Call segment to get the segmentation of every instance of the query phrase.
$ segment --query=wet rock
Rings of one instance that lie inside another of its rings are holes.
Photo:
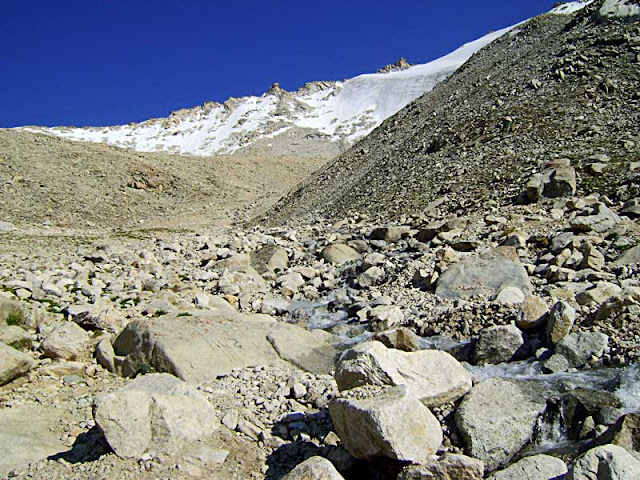
[[[568,476],[568,480],[598,480],[602,479],[613,480],[627,480],[640,478],[640,461],[635,458],[624,449],[614,445],[604,445],[590,450],[578,458],[574,463]]]
[[[555,480],[564,476],[568,471],[564,462],[558,458],[542,454],[527,457],[511,465],[505,469],[493,473],[487,480],[519,480],[523,479],[532,480]]]
[[[360,254],[352,248],[343,244],[333,244],[325,247],[321,253],[321,257],[328,263],[339,265],[360,259]]]
[[[410,353],[388,348],[379,342],[365,342],[345,352],[340,359],[336,368],[335,378],[340,390],[346,390],[365,385],[392,386],[406,386],[408,391],[428,406],[433,406],[456,400],[471,389],[471,377],[464,367],[449,354],[435,350],[424,350]]]
[[[23,375],[36,366],[36,362],[32,357],[9,346],[2,343],[0,343],[0,385],[3,385]]]
[[[506,259],[496,258],[489,258],[473,257],[450,266],[440,277],[436,290],[436,294],[445,298],[468,298],[476,295],[488,298],[493,298],[503,289],[507,287],[515,287],[519,289],[525,294],[530,294],[532,289],[527,272],[520,264]]]
[[[316,456],[308,459],[298,465],[290,472],[281,479],[283,480],[343,480],[343,478],[330,461],[322,457]]]
[[[137,378],[121,390],[98,397],[95,402],[94,417],[97,424],[103,432],[108,443],[117,455],[124,458],[139,458],[145,453],[150,451],[156,454],[175,454],[188,444],[208,437],[217,427],[218,422],[216,412],[203,394],[194,386],[180,380],[169,374],[152,374]]]
[[[54,329],[44,340],[39,347],[47,357],[54,358],[62,358],[68,360],[75,360],[86,355],[90,340],[89,334],[74,322],[64,322]]]
[[[547,322],[546,333],[548,341],[553,345],[557,344],[561,339],[568,335],[572,328],[575,321],[576,313],[575,309],[569,304],[563,301],[559,301],[554,305],[549,313]]]
[[[549,308],[546,303],[542,298],[535,296],[526,296],[523,302],[520,306],[520,309],[516,323],[518,327],[524,330],[532,329],[543,325],[547,319],[547,315],[549,311]]]
[[[599,332],[578,332],[566,336],[556,345],[556,352],[564,356],[569,362],[571,366],[578,368],[584,366],[592,357],[598,359],[604,354],[608,347],[608,336]]]
[[[529,352],[525,335],[520,329],[513,325],[499,326],[489,328],[482,331],[475,346],[474,358],[476,364],[508,362],[517,359],[526,358]]]
[[[407,466],[403,469],[396,480],[481,480],[484,475],[484,463],[479,460],[463,455],[448,453],[439,458],[435,458],[431,461],[423,464]]]
[[[374,337],[374,339],[384,344],[386,347],[401,350],[407,352],[413,352],[419,350],[420,346],[419,341],[419,337],[409,329],[402,327],[398,327],[378,333]]]
[[[519,385],[510,381],[496,378],[480,382],[466,395],[456,412],[456,422],[462,434],[468,454],[485,462],[487,471],[492,471],[512,459],[532,437],[538,417],[545,411],[546,405],[545,399],[534,394],[527,392]]]
[[[405,387],[363,387],[350,391],[348,397],[335,399],[330,403],[329,408],[335,429],[347,451],[356,458],[363,459],[385,458],[414,463],[424,462],[429,455],[433,455],[440,447],[442,442],[442,430],[438,421],[429,410],[413,396],[408,394]]]
[[[552,354],[548,359],[544,361],[543,367],[545,371],[552,373],[557,373],[566,372],[570,368],[570,364],[568,360],[563,355],[557,354]]]

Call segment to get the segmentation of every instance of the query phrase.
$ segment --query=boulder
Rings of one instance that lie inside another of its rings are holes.
[[[599,358],[604,354],[608,347],[608,336],[599,332],[581,332],[568,335],[559,342],[556,347],[556,352],[566,358],[572,367],[583,367],[592,357]]]
[[[168,372],[186,381],[201,382],[214,379],[218,376],[230,373],[233,369],[255,366],[277,365],[290,368],[294,366],[317,373],[328,373],[333,370],[334,349],[331,345],[311,332],[291,324],[276,322],[270,317],[262,315],[248,316],[239,314],[232,310],[194,310],[192,314],[165,315],[160,317],[130,322],[113,343],[115,354],[125,357],[122,367],[122,375],[133,376],[152,368],[158,372]]]
[[[409,329],[404,327],[398,327],[378,333],[374,337],[374,339],[384,344],[386,347],[401,350],[407,352],[413,352],[420,349],[419,337]]]
[[[569,304],[563,301],[559,301],[554,305],[549,313],[546,328],[546,334],[548,342],[553,345],[557,344],[560,340],[570,333],[575,321],[576,315],[575,309]]]
[[[640,462],[623,448],[615,445],[605,445],[591,449],[577,459],[574,463],[568,476],[568,480],[628,480],[640,478]]]
[[[484,475],[484,464],[482,461],[463,455],[448,453],[439,458],[434,459],[433,461],[418,465],[405,466],[397,478],[397,480],[481,480]]]
[[[258,273],[262,275],[268,272],[281,272],[286,270],[289,265],[289,261],[287,251],[283,248],[277,245],[268,245],[251,254],[251,265]]]
[[[382,240],[388,243],[394,243],[401,239],[403,235],[409,234],[410,230],[410,226],[388,226],[386,227],[378,227],[373,229],[369,237],[373,240]]]
[[[19,351],[3,343],[0,343],[0,386],[6,384],[30,371],[36,364],[35,360],[27,354]]]
[[[491,258],[473,257],[452,265],[440,276],[435,293],[444,298],[467,298],[478,295],[487,298],[493,298],[506,287],[517,287],[526,295],[531,293],[532,289],[528,274],[522,265],[514,261],[504,258]]]
[[[523,303],[525,299],[524,293],[517,287],[512,286],[508,286],[500,290],[500,291],[496,296],[494,300],[497,303],[507,305],[514,305]]]
[[[607,442],[624,448],[629,452],[636,452],[640,453],[640,413],[631,413],[620,417],[607,431],[603,436]]]
[[[330,461],[320,456],[314,456],[297,465],[294,469],[282,478],[282,480],[344,480],[343,478]]]
[[[556,480],[563,477],[568,471],[567,467],[563,461],[557,458],[548,455],[540,454],[525,458],[511,465],[505,469],[493,473],[487,480]]]
[[[507,325],[492,327],[482,330],[476,343],[474,354],[474,360],[476,364],[508,362],[514,360],[524,358],[528,355],[529,351],[525,335],[520,329],[513,325]]]
[[[44,340],[39,347],[47,357],[54,358],[61,358],[67,360],[76,360],[86,355],[90,341],[90,337],[88,333],[74,322],[64,322],[54,329]]]
[[[611,297],[616,296],[622,293],[622,289],[618,285],[608,282],[600,281],[593,287],[576,295],[576,299],[579,304],[582,305],[601,304]]]
[[[215,410],[200,391],[194,386],[180,380],[170,374],[151,374],[137,378],[121,390],[97,397],[94,406],[94,418],[110,446],[119,457],[139,459],[145,453],[174,455],[191,442],[202,440],[211,435],[219,423]]]
[[[476,384],[465,397],[456,412],[456,422],[461,432],[468,454],[485,462],[487,471],[492,471],[509,461],[531,440],[538,417],[546,410],[546,402],[543,397],[527,391],[515,382],[497,378],[492,378]]]
[[[616,258],[616,259],[613,263],[617,266],[627,266],[640,265],[640,244],[627,250]]]
[[[360,259],[360,254],[352,248],[344,244],[333,244],[324,248],[321,253],[321,257],[328,263],[339,265]]]
[[[351,391],[344,397],[332,400],[329,409],[334,426],[343,446],[354,457],[360,459],[386,458],[405,462],[420,463],[437,452],[441,445],[443,437],[441,426],[429,409],[408,393],[405,387],[361,387]]]
[[[60,408],[39,406],[16,406],[0,409],[0,461],[0,478],[10,478],[9,473],[13,470],[24,470],[30,464],[67,450],[68,446],[64,445],[56,428],[62,420]],[[0,359],[4,356],[0,352]]]
[[[361,287],[365,288],[373,286],[380,284],[384,281],[386,275],[384,269],[380,267],[376,266],[372,266],[362,273],[358,278],[358,282]]]
[[[405,352],[388,348],[381,343],[373,341],[360,344],[345,352],[340,359],[336,368],[335,377],[339,389],[343,391],[365,385],[392,386],[406,386],[407,390],[427,406],[433,406],[456,400],[468,392],[472,384],[470,374],[454,357],[447,353],[435,350],[423,350],[415,352]]]
[[[520,310],[516,322],[517,326],[524,330],[532,329],[543,325],[547,319],[547,315],[549,312],[549,308],[544,300],[539,297],[530,295],[525,297],[524,301],[520,306]]]
[[[621,219],[603,203],[598,203],[591,209],[587,209],[585,215],[577,215],[571,224],[571,229],[575,232],[592,232],[602,233],[614,227]]]

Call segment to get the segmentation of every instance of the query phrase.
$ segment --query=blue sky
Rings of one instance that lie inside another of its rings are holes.
[[[461,44],[550,9],[555,2],[538,0],[462,0],[458,1],[402,0],[326,0],[322,2],[245,0],[232,1],[160,0],[3,0],[0,12],[0,127],[27,125],[110,125],[166,116],[171,110],[197,105],[209,100],[222,101],[231,96],[262,94],[274,81],[290,91],[312,80],[337,80],[373,71],[404,56],[412,63],[423,63],[448,53]]]

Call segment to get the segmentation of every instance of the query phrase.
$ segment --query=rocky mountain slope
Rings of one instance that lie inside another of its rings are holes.
[[[245,217],[257,208],[264,209],[325,161],[317,159],[270,158],[259,161],[238,156],[207,158],[180,156],[158,153],[140,153],[110,146],[75,142],[46,135],[14,130],[0,130],[0,219],[22,227],[49,225],[64,228],[174,228],[226,224]]]
[[[495,203],[510,203],[523,190],[529,177],[553,159],[568,158],[578,170],[579,189],[594,181],[613,199],[624,200],[636,194],[633,185],[625,185],[629,163],[640,160],[640,140],[637,127],[640,123],[640,71],[639,64],[640,34],[634,17],[610,16],[611,2],[595,2],[573,16],[542,15],[510,31],[473,57],[451,77],[386,121],[370,135],[308,179],[277,208],[277,215],[270,215],[270,221],[277,222],[293,217],[324,215],[340,217],[350,212],[369,212],[391,219],[407,213],[421,214],[436,204],[461,212]],[[598,179],[589,174],[589,156],[606,153],[612,160],[610,167]]]
[[[230,154],[299,157],[333,157],[370,132],[384,120],[449,76],[477,51],[509,30],[504,28],[463,46],[450,54],[429,63],[380,73],[362,75],[342,81],[311,82],[294,92],[286,92],[275,83],[264,95],[228,99],[225,103],[207,102],[201,106],[172,112],[168,118],[153,119],[142,123],[108,127],[89,127],[85,128],[59,127],[54,128],[28,127],[29,131],[46,133],[70,139],[110,144],[145,152],[162,151],[171,153],[202,156]]]

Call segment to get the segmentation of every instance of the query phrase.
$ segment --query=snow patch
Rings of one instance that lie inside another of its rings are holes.
[[[594,1],[595,0],[585,0],[581,1],[573,1],[564,3],[555,8],[550,11],[550,13],[557,14],[562,14],[569,15],[581,10]]]
[[[599,11],[600,15],[607,17],[631,17],[640,15],[640,6],[632,4],[627,0],[605,0],[605,1]]]

